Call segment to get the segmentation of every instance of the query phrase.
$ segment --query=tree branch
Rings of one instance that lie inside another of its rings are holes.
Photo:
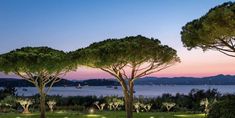
[[[235,47],[232,46],[227,43],[229,42],[227,42],[222,39],[219,40],[225,45],[231,49],[235,52]]]
[[[227,53],[222,50],[217,50],[220,52],[228,56],[235,57],[235,55],[234,55]]]
[[[15,74],[21,77],[21,78],[26,80],[34,84],[33,78],[27,77],[21,74],[21,73],[17,71],[13,73]],[[27,74],[27,76],[28,76],[28,75]]]

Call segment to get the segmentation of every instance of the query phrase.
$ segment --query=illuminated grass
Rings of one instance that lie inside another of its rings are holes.
[[[182,114],[178,115],[174,115],[175,117],[182,118],[194,118],[201,117],[205,117],[205,114]]]
[[[91,118],[100,118],[101,116],[102,115],[92,114],[87,114],[89,115],[85,115],[86,117]]]
[[[124,111],[114,112],[110,112],[106,111],[102,112],[96,112],[92,114],[84,114],[76,112],[67,112],[63,111],[57,112],[59,111],[52,113],[47,112],[49,113],[46,114],[47,118],[125,118],[125,113]],[[175,112],[154,112],[144,113],[142,112],[138,114],[134,113],[134,118],[204,118],[205,115],[203,114],[190,114]],[[33,113],[29,115],[16,113],[0,113],[0,118],[39,118],[39,113]]]

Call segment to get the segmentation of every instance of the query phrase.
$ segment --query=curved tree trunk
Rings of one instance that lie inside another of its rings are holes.
[[[29,112],[29,108],[26,104],[24,107],[23,105],[23,112],[21,113],[26,114],[31,113]]]
[[[50,106],[52,107],[48,107],[50,108],[50,112],[53,112],[53,106]]]

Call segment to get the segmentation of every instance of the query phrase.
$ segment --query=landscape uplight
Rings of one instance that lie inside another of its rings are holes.
[[[90,114],[92,114],[96,111],[92,108],[90,108],[89,111]]]

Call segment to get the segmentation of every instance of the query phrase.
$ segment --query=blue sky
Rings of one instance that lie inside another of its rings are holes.
[[[183,25],[188,22],[203,15],[211,8],[224,2],[221,0],[163,0],[105,0],[0,0],[0,31],[1,47],[0,52],[6,52],[12,49],[30,45],[35,46],[47,45],[59,49],[68,51],[88,45],[93,42],[102,40],[109,38],[121,37],[140,34],[151,37],[159,38],[162,42],[175,47],[182,47],[179,37],[179,33]]]
[[[127,36],[136,35],[140,34],[149,37],[157,38],[162,41],[163,44],[166,44],[176,49],[182,60],[181,66],[188,63],[191,57],[193,63],[201,63],[194,59],[195,55],[207,57],[202,60],[208,60],[214,56],[221,57],[222,61],[231,61],[232,59],[223,55],[208,51],[205,55],[201,50],[189,52],[183,47],[180,38],[181,27],[188,22],[205,14],[209,9],[228,0],[0,0],[0,53],[4,53],[16,48],[19,48],[25,46],[47,46],[66,51],[71,51],[88,45],[94,42],[100,41],[109,38],[119,38]],[[220,72],[222,73],[235,74],[230,70],[226,70],[226,72]],[[175,76],[179,75],[183,77],[184,73],[180,73],[172,76]],[[214,74],[221,73],[216,71],[210,73]],[[199,53],[203,53],[203,55],[199,55]],[[75,73],[80,74],[79,71]],[[94,73],[101,73],[97,71]]]

